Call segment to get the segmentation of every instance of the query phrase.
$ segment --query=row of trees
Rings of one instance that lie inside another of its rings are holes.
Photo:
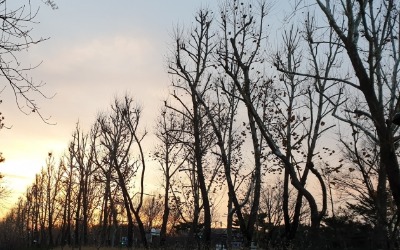
[[[100,114],[89,132],[85,133],[77,126],[66,153],[57,164],[50,153],[45,167],[1,225],[4,229],[11,227],[31,245],[35,239],[42,244],[87,244],[94,241],[98,246],[116,243],[117,231],[121,224],[126,225],[129,247],[134,243],[133,233],[143,246],[148,247],[146,233],[152,226],[160,228],[160,245],[167,245],[168,236],[184,231],[186,236],[199,247],[210,248],[212,244],[212,227],[219,218],[220,204],[226,204],[226,243],[232,248],[235,227],[240,232],[244,246],[249,247],[254,241],[260,245],[302,243],[299,247],[321,248],[326,247],[349,247],[344,230],[363,231],[362,240],[373,236],[372,248],[396,248],[398,243],[400,195],[400,179],[397,158],[398,137],[393,118],[400,110],[398,76],[399,56],[399,17],[397,1],[300,1],[296,7],[307,12],[295,10],[281,36],[276,51],[269,50],[268,5],[266,1],[250,2],[233,0],[222,2],[217,14],[207,9],[198,10],[192,29],[175,29],[173,48],[167,65],[172,81],[170,95],[161,109],[155,129],[158,144],[148,152],[143,145],[149,132],[140,126],[142,110],[129,95],[115,100],[109,111]],[[153,197],[144,189],[145,175],[150,169],[153,175],[156,168],[162,172],[162,191]],[[227,192],[227,201],[219,198]],[[332,147],[332,141],[340,142]]]

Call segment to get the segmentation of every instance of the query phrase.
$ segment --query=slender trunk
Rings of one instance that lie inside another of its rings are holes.
[[[31,214],[31,205],[29,204],[27,204],[27,215],[26,220],[25,222],[27,226],[27,230],[26,233],[27,233],[26,237],[28,240],[27,245],[29,248],[32,241],[32,228],[30,224]]]
[[[301,193],[302,192],[298,192],[296,200],[294,213],[293,216],[292,223],[290,228],[290,232],[288,236],[289,241],[290,240],[294,239],[300,222],[300,221],[301,210],[303,203],[302,204],[303,196]],[[302,176],[300,181],[302,186],[304,187],[306,183],[306,181],[308,177],[309,170],[310,169],[306,168],[305,169]]]
[[[131,213],[128,208],[127,213],[128,224],[127,233],[128,234],[127,237],[128,240],[127,247],[130,248],[133,246],[133,218]]]
[[[48,235],[48,246],[53,246],[53,222],[52,213],[53,207],[52,205],[54,201],[52,201],[51,196],[51,186],[50,188],[51,180],[51,175],[52,174],[48,173],[47,194],[47,202],[48,212],[47,210],[48,216],[48,229],[47,227]]]
[[[387,237],[388,233],[387,222],[387,197],[386,182],[387,182],[385,165],[381,163],[379,167],[378,173],[378,177],[377,194],[375,199],[377,218],[377,224],[375,229],[375,233],[376,247],[380,249],[387,249],[387,243],[388,239]]]
[[[107,172],[106,177],[106,184],[104,196],[103,207],[102,226],[101,233],[101,237],[100,242],[101,240],[101,246],[105,245],[109,238],[109,235],[107,235],[108,221],[109,213],[108,200],[110,196],[110,176],[109,172]]]
[[[141,240],[143,244],[143,247],[147,249],[148,247],[148,243],[147,241],[145,229],[142,221],[138,212],[137,211],[133,211],[133,213],[135,217],[139,230],[141,236]]]
[[[193,248],[193,243],[195,242],[197,246],[197,248],[200,248],[200,244],[198,234],[198,230],[199,226],[198,224],[200,209],[200,202],[199,193],[198,182],[196,176],[196,167],[195,163],[192,162],[192,173],[193,173],[191,181],[192,181],[191,185],[192,185],[194,204],[194,208],[193,217],[190,227],[188,237],[189,240],[185,243],[185,249],[189,250]]]
[[[226,181],[228,188],[229,197],[235,208],[235,212],[239,223],[240,229],[243,235],[247,235],[247,228],[245,220],[241,211],[241,205],[240,205],[235,192],[235,188],[233,182],[231,178],[231,157],[232,151],[231,144],[232,136],[233,112],[231,118],[230,130],[229,135],[228,154],[224,146],[224,141],[221,132],[215,123],[210,111],[199,93],[195,92],[199,101],[205,109],[210,121],[217,139],[217,144],[220,149],[221,157],[223,163]],[[230,216],[234,216],[231,213]]]
[[[211,244],[211,207],[209,203],[207,187],[204,178],[200,178],[199,183],[201,194],[203,200],[204,220],[204,228],[202,236],[203,236],[203,240],[205,249],[209,249]],[[203,173],[202,169],[198,169],[198,174],[201,174],[203,177]]]
[[[165,245],[166,239],[166,233],[169,216],[170,211],[169,204],[169,195],[170,181],[169,172],[166,172],[166,181],[165,185],[164,204],[164,211],[162,220],[162,224],[160,232],[160,245],[161,247]],[[165,164],[169,164],[167,160]],[[168,169],[167,166],[166,169]]]
[[[81,180],[79,189],[77,199],[77,207],[75,215],[75,230],[74,234],[75,246],[79,246],[80,244],[80,213],[81,205],[82,187],[82,180]]]
[[[132,247],[133,239],[133,221],[132,212],[134,215],[139,228],[139,231],[141,235],[141,240],[143,244],[143,245],[146,249],[148,247],[145,230],[144,229],[143,224],[140,218],[138,211],[134,209],[131,198],[130,197],[128,191],[124,182],[124,177],[118,167],[114,168],[116,169],[118,176],[119,180],[119,184],[121,188],[124,200],[124,203],[127,214],[128,220],[128,247]]]
[[[61,235],[61,246],[64,246],[66,241],[66,232],[67,224],[67,208],[68,192],[67,190],[66,199],[64,203],[63,212],[62,220]]]
[[[255,121],[253,116],[249,110],[248,111],[249,123],[251,131],[253,145],[254,155],[255,166],[254,175],[253,182],[254,180],[254,187],[253,204],[251,205],[251,209],[247,225],[246,246],[250,246],[253,240],[254,229],[255,223],[256,225],[257,220],[259,205],[261,185],[261,155],[260,144],[257,133]]]
[[[53,236],[53,229],[52,216],[49,216],[48,229],[48,246],[52,247],[54,245]]]
[[[396,196],[399,196],[399,191],[396,186],[400,184],[398,184],[399,180],[396,180],[396,176],[398,176],[398,163],[394,147],[392,143],[393,139],[390,131],[387,131],[387,140],[380,139],[381,143],[380,144],[381,149],[380,154],[380,164],[378,172],[378,181],[376,203],[377,211],[377,222],[376,233],[377,247],[380,247],[382,249],[388,249],[388,241],[387,202],[388,194],[386,188],[387,179],[389,181],[389,185],[392,192],[393,200],[394,198],[397,208],[397,216],[399,216],[399,205],[396,201]]]
[[[200,134],[201,136],[200,125],[199,102],[198,102],[195,94],[196,89],[192,91],[193,115],[193,124],[195,143],[195,153],[196,169],[197,177],[201,194],[203,204],[204,216],[204,223],[203,238],[204,246],[207,250],[210,246],[211,242],[211,209],[208,196],[208,192],[203,170],[203,153],[201,147],[201,143]]]
[[[114,205],[114,202],[111,196],[111,191],[110,194],[110,198],[109,196],[111,212],[110,218],[111,216],[110,221],[112,218],[112,228],[109,229],[112,231],[108,233],[107,239],[108,238],[109,240],[110,236],[110,233],[111,233],[111,242],[107,245],[111,245],[113,248],[115,244],[115,238],[116,230],[118,226],[118,224],[117,215],[118,215]],[[110,223],[108,224],[111,224],[111,220]]]
[[[232,231],[233,215],[232,211],[233,205],[231,195],[229,195],[228,205],[227,222],[227,240],[226,238],[227,249],[231,250],[232,248]]]
[[[127,234],[128,242],[127,246],[128,248],[132,247],[133,243],[133,220],[131,208],[131,201],[129,195],[129,194],[124,183],[120,183],[123,182],[123,177],[119,169],[117,171],[120,178],[119,180],[123,195],[125,209],[127,214],[128,224],[128,236]]]
[[[393,146],[388,145],[381,145],[381,153],[380,151],[381,158],[380,156],[381,161],[385,167],[388,180],[389,180],[389,184],[392,194],[392,195],[397,207],[397,210],[400,211],[400,180],[399,167],[396,155]]]
[[[67,200],[66,198],[67,202],[66,206],[67,208],[67,225],[66,230],[68,246],[72,244],[71,233],[71,189],[72,183],[70,180],[69,186]]]
[[[88,171],[85,171],[84,184],[83,194],[82,199],[82,208],[83,220],[82,222],[83,244],[86,245],[88,244],[88,212],[89,206],[88,201],[89,197],[89,175]]]
[[[198,233],[199,224],[198,226],[199,214],[199,207],[198,202],[195,201],[195,204],[193,218],[192,223],[191,223],[188,237],[189,239],[186,243],[186,244],[185,248],[188,250],[193,248],[193,241],[196,242],[197,248],[200,248],[200,245]]]
[[[285,167],[284,171],[284,175],[283,192],[283,198],[282,203],[284,220],[285,228],[285,237],[289,237],[291,229],[290,217],[289,212],[289,173],[287,169]]]
[[[124,205],[127,215],[128,224],[127,237],[128,242],[127,243],[127,247],[130,248],[132,247],[133,243],[133,220],[132,213],[130,207],[130,205],[128,199],[129,199],[128,195],[129,195],[124,185],[122,188],[123,197],[124,201]]]

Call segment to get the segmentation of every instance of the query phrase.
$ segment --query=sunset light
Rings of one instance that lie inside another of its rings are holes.
[[[56,0],[2,0],[0,7],[0,250],[29,249],[200,249],[208,250],[259,249],[316,250],[331,249],[394,250],[400,247],[400,128],[400,0],[281,0],[158,0],[154,1]]]

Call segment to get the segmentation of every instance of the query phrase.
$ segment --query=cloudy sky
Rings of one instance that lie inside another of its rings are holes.
[[[155,0],[151,1],[127,0],[112,1],[94,0],[56,0],[59,9],[54,10],[42,4],[36,19],[39,23],[32,26],[34,37],[49,37],[50,39],[33,47],[25,54],[21,55],[21,62],[26,65],[42,64],[30,74],[35,80],[47,83],[41,90],[52,99],[36,98],[44,117],[51,117],[49,122],[57,125],[47,125],[36,115],[27,116],[18,110],[10,88],[6,87],[0,95],[3,102],[0,106],[0,110],[6,118],[5,123],[10,128],[0,131],[0,150],[7,161],[0,166],[0,172],[6,176],[5,180],[14,191],[14,196],[19,196],[32,181],[34,176],[44,164],[48,151],[60,156],[66,149],[78,120],[84,131],[88,131],[98,113],[108,108],[113,98],[128,92],[143,106],[144,124],[149,130],[153,129],[155,119],[163,99],[167,98],[169,77],[166,71],[166,61],[172,42],[172,30],[178,25],[190,26],[196,11],[200,6],[208,6],[216,10],[217,0]],[[29,2],[27,0],[12,0],[13,4]],[[1,86],[6,84],[2,79]],[[271,13],[273,20],[275,14]]]

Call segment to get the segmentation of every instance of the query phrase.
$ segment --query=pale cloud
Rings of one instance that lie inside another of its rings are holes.
[[[135,71],[135,68],[149,65],[150,62],[154,62],[155,45],[145,37],[137,38],[119,36],[115,37],[106,37],[98,38],[81,43],[72,45],[60,44],[61,50],[57,51],[53,54],[47,57],[40,70],[49,74],[59,77],[60,75],[65,77],[82,79],[82,74],[86,78],[96,79],[98,75],[107,76],[110,78],[121,73],[127,73]]]
[[[45,80],[51,84],[52,90],[56,94],[47,110],[53,115],[57,123],[61,119],[65,121],[75,121],[85,119],[89,116],[95,116],[97,112],[103,110],[108,107],[115,95],[121,95],[126,92],[131,93],[134,97],[146,110],[156,108],[167,93],[168,76],[165,70],[163,52],[166,48],[161,48],[147,37],[132,37],[120,35],[112,37],[100,37],[73,44],[63,43],[56,47],[61,49],[50,51],[40,68],[34,73],[38,76],[46,76]],[[62,110],[62,116],[59,115]]]

